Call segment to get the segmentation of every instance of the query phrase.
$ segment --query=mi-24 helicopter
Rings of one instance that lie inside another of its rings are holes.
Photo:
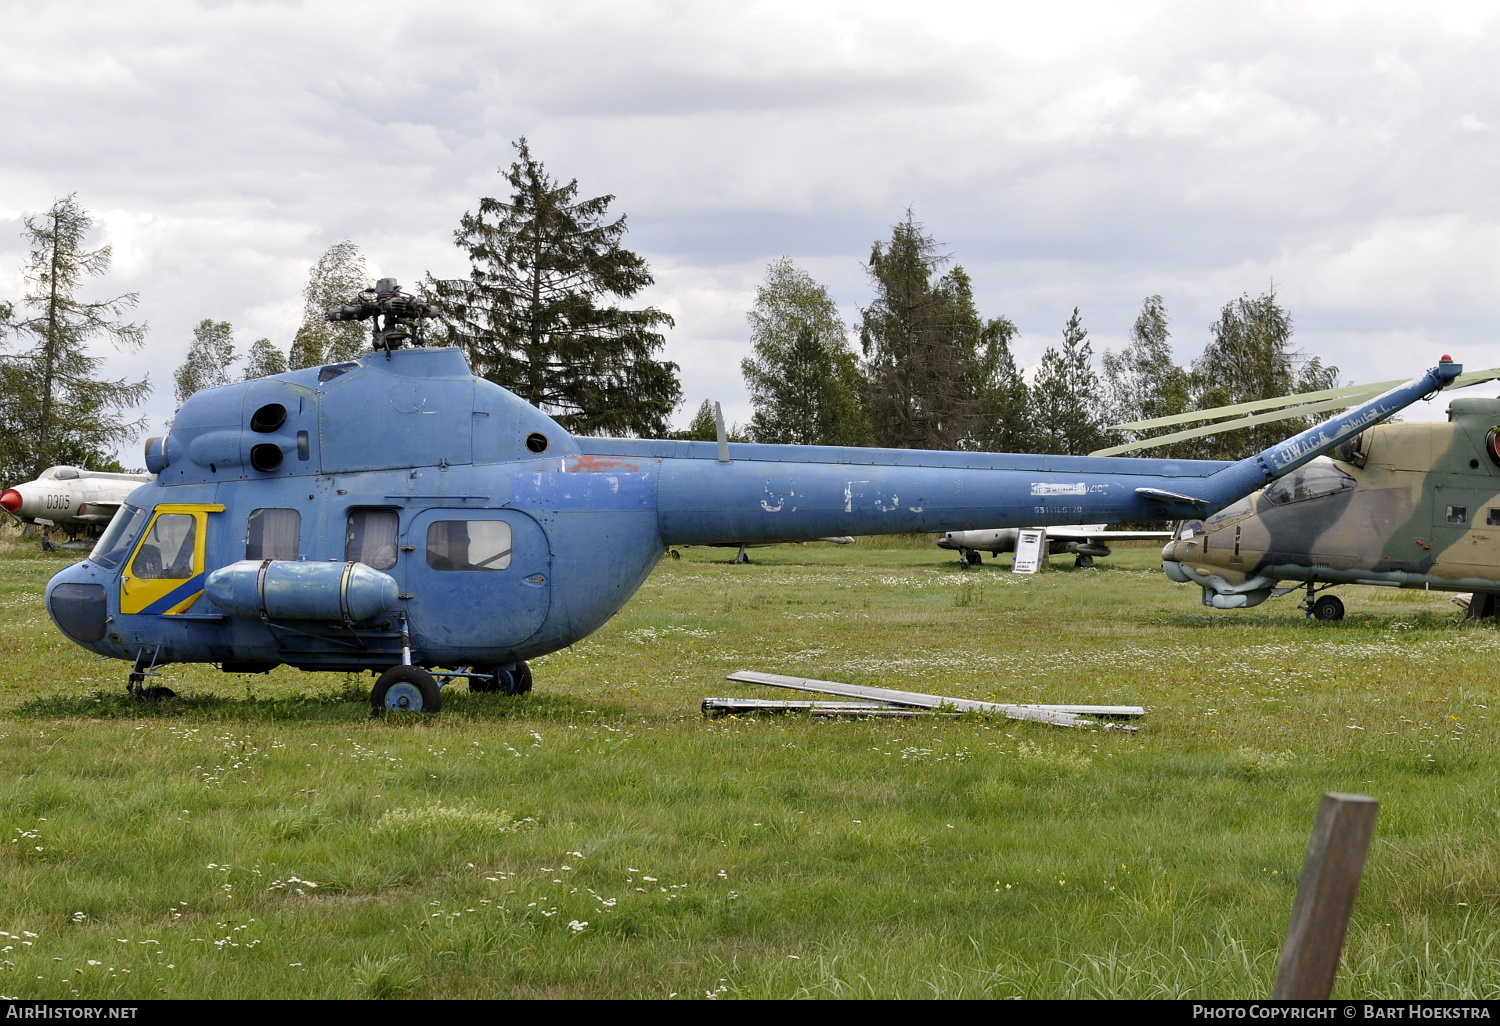
[[[1468,609],[1471,618],[1495,617],[1500,589],[1500,399],[1462,398],[1450,402],[1448,422],[1382,424],[1339,444],[1332,452],[1206,518],[1185,520],[1163,550],[1163,569],[1173,581],[1200,584],[1203,604],[1217,609],[1250,608],[1272,597],[1305,590],[1301,608],[1319,620],[1338,620],[1345,614],[1342,599],[1322,592],[1339,585],[1354,584],[1473,593]],[[1500,371],[1465,374],[1459,383],[1476,383]]]
[[[372,671],[372,710],[438,710],[442,684],[466,677],[470,690],[524,692],[532,685],[527,660],[564,648],[595,631],[626,603],[670,545],[803,540],[829,536],[1156,519],[1209,515],[1450,382],[1462,369],[1448,361],[1358,407],[1238,463],[727,443],[670,441],[576,437],[506,389],[472,375],[459,349],[423,347],[420,322],[434,312],[384,278],[354,304],[329,310],[330,320],[371,320],[373,352],[359,359],[203,390],[183,403],[167,436],[146,442],[146,465],[158,478],[133,492],[88,559],[58,572],[45,590],[48,613],[68,637],[94,652],[132,662],[128,687],[143,698],[165,693],[144,680],[166,663],[207,662],[233,673],[264,672],[281,664],[312,671]]]

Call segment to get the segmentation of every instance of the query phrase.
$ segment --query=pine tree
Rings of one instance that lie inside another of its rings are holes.
[[[109,245],[90,251],[83,247],[94,221],[72,195],[55,202],[45,214],[25,217],[23,234],[31,248],[23,274],[27,288],[21,304],[32,316],[9,317],[8,332],[19,344],[19,350],[0,355],[0,409],[6,410],[6,430],[0,433],[0,480],[16,482],[35,476],[46,467],[64,462],[97,468],[112,462],[111,449],[136,437],[144,420],[129,420],[124,413],[150,393],[149,381],[101,380],[95,376],[103,360],[86,352],[89,339],[103,335],[123,350],[141,347],[147,327],[120,319],[139,299],[133,292],[102,301],[84,302],[78,294],[87,278],[106,275],[112,258]]]
[[[1011,343],[1018,334],[1016,326],[1005,317],[985,321],[980,333],[979,359],[975,363],[973,448],[995,452],[1031,452],[1035,431],[1032,423],[1030,392],[1011,349]]]
[[[1061,349],[1048,347],[1039,366],[1031,390],[1036,452],[1083,455],[1101,446],[1100,390],[1097,376],[1091,366],[1092,350],[1076,306],[1065,327]]]
[[[666,342],[657,329],[672,326],[672,317],[657,308],[625,309],[618,305],[654,283],[645,260],[620,244],[626,230],[625,216],[607,220],[612,194],[578,201],[576,179],[560,185],[532,155],[524,138],[516,142],[517,158],[504,175],[512,191],[509,201],[481,198],[477,213],[464,214],[454,242],[469,255],[471,269],[468,281],[426,280],[426,290],[443,310],[448,339],[464,348],[475,371],[554,416],[565,429],[578,434],[663,434],[682,397],[675,364],[655,358]]]
[[[261,338],[252,343],[247,353],[244,380],[249,380],[284,373],[289,369],[287,356],[267,338]]]
[[[230,383],[229,370],[235,359],[232,326],[228,323],[205,319],[194,327],[194,337],[184,362],[174,374],[175,396],[179,406],[198,390]]]
[[[370,348],[366,323],[356,321],[328,322],[325,315],[330,307],[351,303],[359,293],[370,286],[370,273],[357,245],[346,239],[331,246],[311,268],[308,281],[304,288],[304,318],[293,339],[290,354],[290,370],[352,360]]]
[[[960,266],[940,278],[934,278],[944,262],[936,242],[908,211],[905,219],[893,226],[891,240],[873,246],[867,270],[877,298],[862,313],[860,336],[864,357],[864,404],[876,444],[889,447],[946,449],[973,446],[979,403],[976,391],[984,377],[981,348],[985,344],[986,328],[975,311],[969,279]]]
[[[1278,302],[1274,282],[1266,292],[1252,299],[1247,293],[1225,305],[1211,329],[1213,338],[1192,368],[1193,409],[1209,408],[1335,387],[1339,370],[1292,347],[1293,326],[1289,312]],[[1197,440],[1194,445],[1203,458],[1240,459],[1261,451],[1292,432],[1313,424],[1311,417],[1267,424]]]
[[[859,402],[860,380],[856,358],[849,345],[836,305],[825,288],[785,256],[771,263],[749,314],[753,355],[740,364],[754,409],[749,430],[757,442],[838,445],[868,445],[869,429]]]

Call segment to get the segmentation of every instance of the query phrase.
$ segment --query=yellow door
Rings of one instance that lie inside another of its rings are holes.
[[[151,614],[174,615],[186,612],[202,593],[205,574],[205,552],[209,513],[223,512],[224,505],[163,504],[156,507],[149,525],[122,572],[120,590],[120,610],[122,614]]]

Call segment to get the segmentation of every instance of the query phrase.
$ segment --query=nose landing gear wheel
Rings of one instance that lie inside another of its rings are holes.
[[[435,679],[419,666],[395,666],[382,674],[371,691],[372,715],[380,715],[389,711],[435,713],[441,708],[441,695]]]
[[[1312,609],[1313,618],[1324,621],[1335,621],[1340,620],[1344,617],[1345,611],[1344,605],[1340,599],[1331,595],[1324,595],[1313,602]]]

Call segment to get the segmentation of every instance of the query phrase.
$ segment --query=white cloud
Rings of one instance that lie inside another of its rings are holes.
[[[1017,320],[1022,363],[1034,364],[1077,304],[1098,348],[1121,345],[1143,295],[1165,296],[1183,360],[1197,354],[1220,304],[1275,279],[1292,309],[1300,343],[1360,376],[1393,377],[1420,367],[1445,346],[1477,366],[1500,362],[1489,341],[1497,290],[1500,28],[1488,4],[1183,3],[569,3],[181,3],[12,5],[0,49],[0,126],[0,297],[19,293],[19,215],[76,190],[115,249],[115,271],[100,289],[138,292],[152,331],[146,354],[111,359],[117,373],[151,373],[161,386],[148,409],[157,422],[171,413],[169,378],[198,319],[229,319],[242,346],[263,334],[285,344],[296,326],[305,271],[325,247],[348,236],[364,248],[373,267],[407,281],[464,269],[450,232],[480,194],[495,194],[514,139],[524,134],[550,169],[592,195],[613,192],[658,280],[649,296],[677,317],[666,355],[682,364],[688,409],[711,394],[739,421],[749,416],[736,366],[746,344],[743,313],[766,261],[787,252],[828,284],[851,321],[868,295],[860,263],[909,204],[973,277],[982,311]]]

